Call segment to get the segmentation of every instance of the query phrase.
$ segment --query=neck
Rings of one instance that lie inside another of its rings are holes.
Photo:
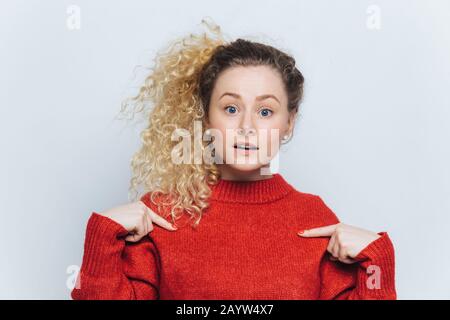
[[[295,189],[288,183],[284,179],[278,172],[270,176],[264,176],[264,179],[243,181],[244,180],[228,180],[221,178],[219,179],[217,184],[211,186],[211,191],[212,189],[211,199],[222,202],[252,204],[265,203],[277,200],[283,198]]]
[[[238,170],[229,166],[230,165],[222,164],[218,166],[221,175],[221,179],[225,180],[236,181],[254,181],[268,179],[273,177],[272,173],[268,174],[261,174],[262,168],[269,168],[267,166],[253,170],[248,171],[244,171]]]

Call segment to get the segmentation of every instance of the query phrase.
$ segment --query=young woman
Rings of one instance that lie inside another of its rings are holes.
[[[297,190],[278,173],[272,174],[269,167],[281,144],[288,142],[292,136],[302,97],[304,79],[291,56],[271,46],[241,39],[225,41],[218,26],[211,29],[216,36],[191,36],[174,43],[166,52],[160,53],[156,65],[133,101],[136,111],[144,111],[148,102],[153,104],[148,116],[149,125],[141,134],[143,145],[132,159],[133,176],[131,190],[142,184],[146,189],[138,201],[101,212],[93,212],[87,224],[83,261],[76,286],[71,293],[72,299],[396,299],[393,245],[386,232],[377,233],[341,223],[319,196]],[[200,131],[201,140],[180,144],[180,139],[173,139],[175,130],[182,130],[184,136],[194,137]],[[186,152],[188,161],[180,163],[177,157]],[[188,153],[196,148],[201,151],[200,162],[196,153]]]

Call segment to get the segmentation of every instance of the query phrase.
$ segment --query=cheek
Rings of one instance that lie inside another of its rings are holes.
[[[215,147],[216,153],[219,157],[220,158],[224,158],[226,153],[226,133],[227,129],[229,129],[227,124],[223,121],[217,117],[211,117],[209,120],[209,124],[212,129],[214,129],[214,142],[213,142]]]
[[[235,132],[239,126],[239,122],[237,118],[233,119],[226,115],[221,114],[216,110],[210,114],[209,123],[211,128],[213,128],[219,133],[220,131],[220,137],[216,137],[216,141],[222,141],[224,145],[227,140],[227,129],[231,138],[233,137]]]
[[[283,116],[272,121],[263,123],[259,126],[261,141],[264,144],[270,154],[271,153],[276,152],[279,148],[283,134],[287,128],[288,124],[287,120]]]
[[[258,130],[263,133],[263,135],[267,137],[269,139],[276,139],[278,136],[281,140],[281,138],[288,125],[288,121],[283,118],[279,117],[280,118],[274,119],[271,121],[264,121],[260,122],[258,126]]]
[[[225,132],[226,128],[232,126],[232,120],[230,120],[228,116],[216,108],[213,109],[215,110],[210,110],[209,116],[209,120],[210,126],[219,130]]]
[[[260,143],[259,145],[263,150],[267,150],[266,154],[271,154],[277,151],[279,148],[281,137],[280,139],[281,133],[281,129],[279,128],[270,128],[268,129],[260,132]]]

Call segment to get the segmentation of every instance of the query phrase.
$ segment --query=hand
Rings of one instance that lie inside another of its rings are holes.
[[[162,217],[155,213],[141,201],[137,201],[110,209],[100,214],[109,218],[122,225],[130,234],[126,236],[125,240],[127,241],[136,242],[153,230],[153,223],[154,223],[171,231],[178,229]]]
[[[334,261],[338,260],[344,263],[349,264],[357,262],[354,258],[367,246],[372,242],[380,237],[377,233],[341,223],[307,230],[299,231],[298,235],[304,237],[331,237],[328,245],[327,250],[332,256],[329,258]]]

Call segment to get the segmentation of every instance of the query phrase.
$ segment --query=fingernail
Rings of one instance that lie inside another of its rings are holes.
[[[304,234],[304,230],[300,230],[298,233],[298,235],[300,235]]]

